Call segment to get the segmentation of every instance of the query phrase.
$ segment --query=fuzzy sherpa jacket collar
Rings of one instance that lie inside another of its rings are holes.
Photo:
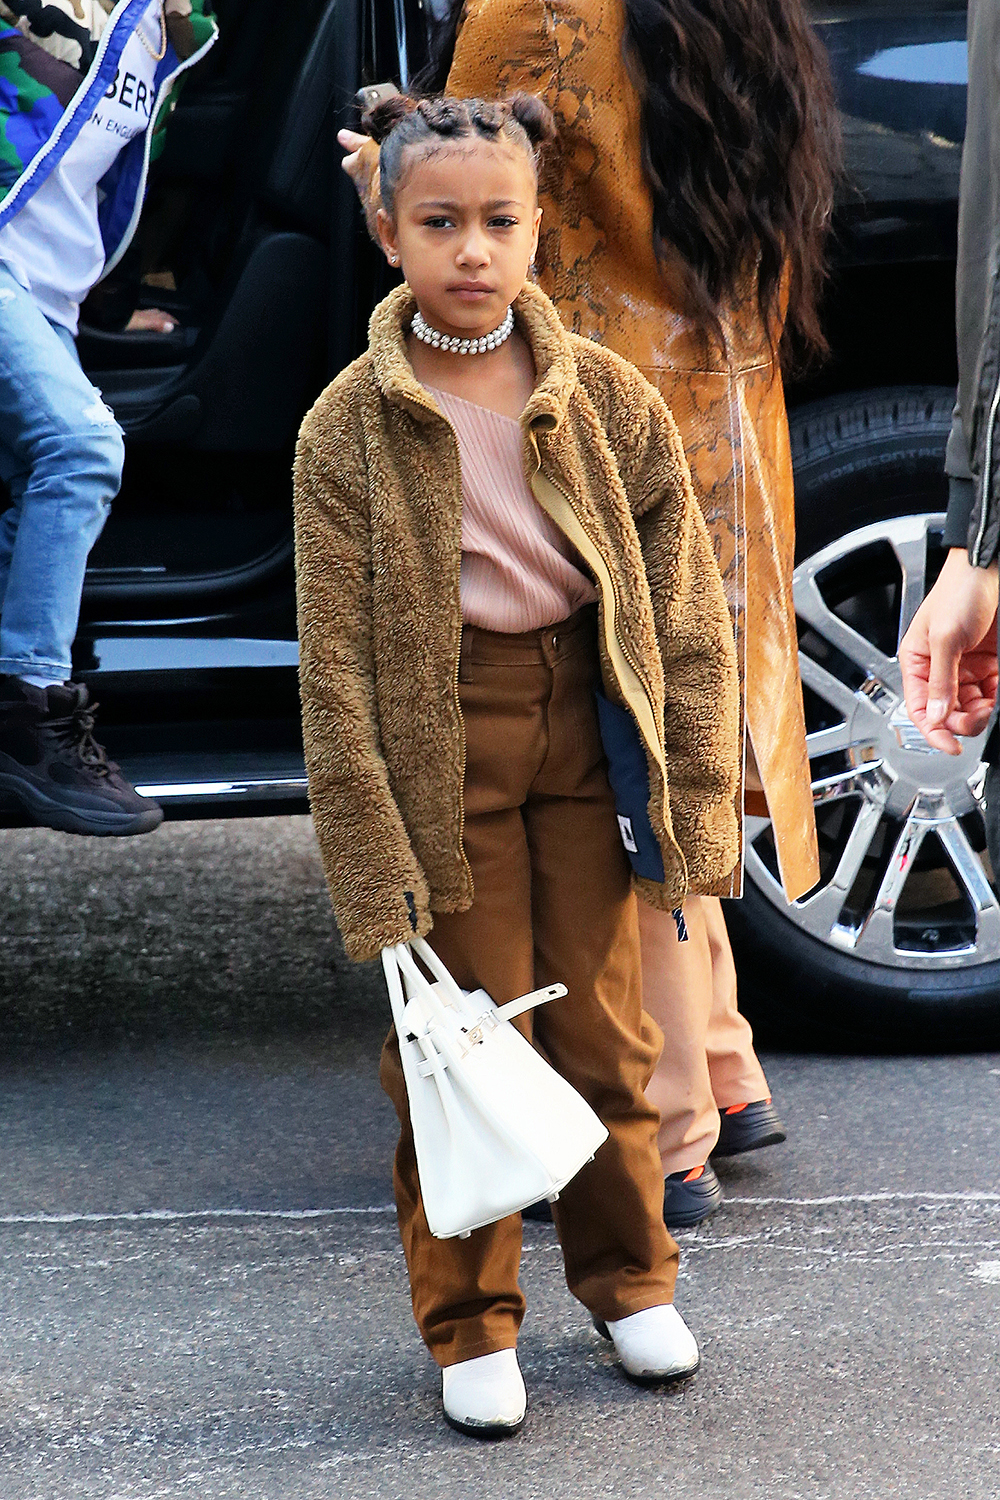
[[[514,302],[515,320],[530,345],[536,371],[536,386],[524,410],[523,421],[532,428],[554,430],[566,420],[570,399],[579,379],[570,340],[547,296],[527,282]],[[417,305],[409,286],[404,283],[390,294],[373,312],[369,327],[369,351],[376,380],[386,398],[406,405],[418,418],[431,419],[440,414],[413,373],[404,342]]]

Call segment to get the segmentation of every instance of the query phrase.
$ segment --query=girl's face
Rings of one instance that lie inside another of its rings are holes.
[[[426,322],[442,333],[463,337],[478,337],[495,329],[523,285],[537,247],[541,210],[537,207],[534,173],[524,153],[503,139],[491,141],[474,136],[451,143],[444,140],[429,156],[408,162],[396,194],[394,220],[380,210],[377,223],[383,247],[391,262],[400,265]]]

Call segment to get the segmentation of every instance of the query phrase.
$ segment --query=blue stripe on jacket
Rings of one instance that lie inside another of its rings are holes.
[[[18,212],[43,183],[63,158],[84,124],[89,120],[114,80],[124,47],[149,5],[149,0],[123,0],[121,7],[113,15],[101,39],[98,56],[84,85],[65,112],[59,108],[55,123],[45,139],[50,142],[60,123],[65,122],[58,139],[47,151],[44,142],[35,148],[32,159],[16,181],[18,185],[16,193],[10,192],[0,205],[0,229]],[[22,113],[15,105],[14,113],[8,116],[8,135],[12,121]]]

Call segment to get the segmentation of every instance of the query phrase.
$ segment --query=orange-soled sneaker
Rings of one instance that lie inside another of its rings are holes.
[[[711,1154],[715,1157],[729,1157],[786,1141],[786,1131],[769,1097],[763,1100],[731,1106],[720,1111],[720,1133],[718,1141]]]
[[[723,1202],[723,1193],[721,1185],[711,1165],[707,1164],[670,1174],[665,1178],[664,1219],[668,1227],[684,1228],[696,1224],[717,1210]]]

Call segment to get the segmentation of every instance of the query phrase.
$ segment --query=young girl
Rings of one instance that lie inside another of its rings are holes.
[[[559,140],[544,162],[539,194],[544,209],[538,277],[568,327],[631,360],[663,396],[674,415],[727,589],[740,649],[748,745],[746,811],[768,817],[785,894],[790,902],[814,886],[820,875],[800,682],[792,578],[795,521],[792,467],[778,355],[824,348],[818,305],[838,134],[829,65],[800,0],[451,0],[434,37],[431,62],[417,78],[421,91],[479,98],[524,91],[540,95],[555,113]],[[719,899],[698,895],[684,905],[689,942],[680,943],[669,915],[639,904],[645,1006],[669,1039],[647,1093],[661,1111],[660,1145],[668,1225],[691,1224],[719,1207],[723,1192],[708,1158],[771,1145],[785,1137],[746,1022],[737,1009],[737,976]],[[345,164],[372,212],[377,203],[377,152],[356,132],[344,132]]]
[[[643,1096],[662,1038],[642,1010],[635,886],[664,910],[727,877],[739,854],[733,802],[737,773],[738,693],[732,632],[723,592],[672,418],[659,395],[619,357],[565,331],[548,299],[526,280],[539,235],[535,146],[552,135],[552,118],[540,101],[521,95],[505,103],[389,100],[365,120],[381,147],[380,237],[387,257],[407,278],[373,313],[368,351],[329,386],[303,424],[295,467],[303,716],[312,808],[335,912],[350,957],[371,960],[385,946],[426,934],[461,986],[484,987],[498,1004],[556,979],[570,991],[534,1018],[534,1035],[549,1059],[599,1113],[611,1136],[553,1206],[568,1281],[635,1380],[672,1381],[695,1373],[699,1348],[672,1304],[679,1251],[664,1228],[656,1113]],[[432,1239],[422,1209],[398,1045],[390,1032],[380,1075],[401,1119],[394,1184],[416,1322],[443,1375],[444,1414],[460,1430],[492,1436],[518,1428],[526,1398],[514,1350],[525,1303],[517,1281],[522,1227],[517,1215],[458,1240]],[[641,745],[654,876],[632,876],[627,856],[640,831],[616,812],[598,726],[595,688],[627,712]]]

